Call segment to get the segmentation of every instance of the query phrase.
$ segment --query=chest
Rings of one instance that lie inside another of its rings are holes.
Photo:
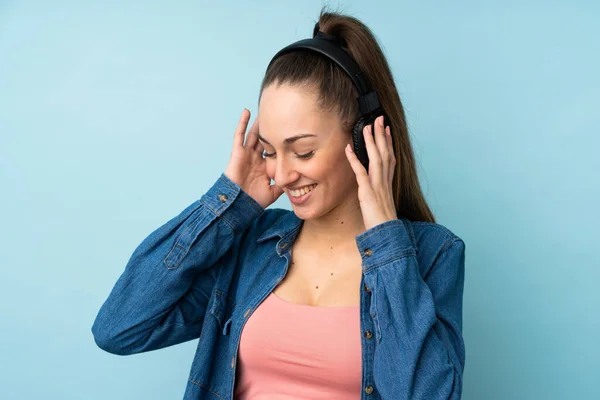
[[[286,275],[273,291],[275,295],[289,302],[306,305],[327,307],[342,306],[358,306],[360,302],[360,295],[362,271],[361,266],[362,260],[357,247],[348,246],[338,249],[330,249],[301,244],[295,245],[291,251],[291,260]]]

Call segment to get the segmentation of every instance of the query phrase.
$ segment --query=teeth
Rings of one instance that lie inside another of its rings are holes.
[[[298,190],[291,190],[289,191],[292,196],[295,197],[299,197],[309,192],[316,187],[316,184],[314,184],[302,188]]]

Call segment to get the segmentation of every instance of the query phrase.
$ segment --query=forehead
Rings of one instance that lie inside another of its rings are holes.
[[[303,133],[314,134],[318,138],[332,133],[340,129],[341,123],[337,113],[322,109],[319,104],[316,92],[308,88],[286,85],[271,85],[264,89],[259,104],[259,128],[261,136],[267,140],[281,141],[286,137]]]

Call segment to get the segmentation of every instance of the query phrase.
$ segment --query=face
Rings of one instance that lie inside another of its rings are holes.
[[[266,166],[267,174],[287,195],[297,216],[303,220],[320,218],[335,210],[347,208],[356,203],[357,184],[355,175],[345,155],[345,145],[351,141],[350,134],[343,131],[341,120],[335,112],[324,111],[318,106],[316,93],[308,89],[283,85],[271,85],[264,89],[260,100],[258,113],[260,134],[259,139],[265,150]]]

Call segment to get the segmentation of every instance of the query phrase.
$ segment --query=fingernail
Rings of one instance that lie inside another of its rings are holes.
[[[352,149],[350,145],[351,144],[347,144],[346,149],[351,153],[352,153]]]

